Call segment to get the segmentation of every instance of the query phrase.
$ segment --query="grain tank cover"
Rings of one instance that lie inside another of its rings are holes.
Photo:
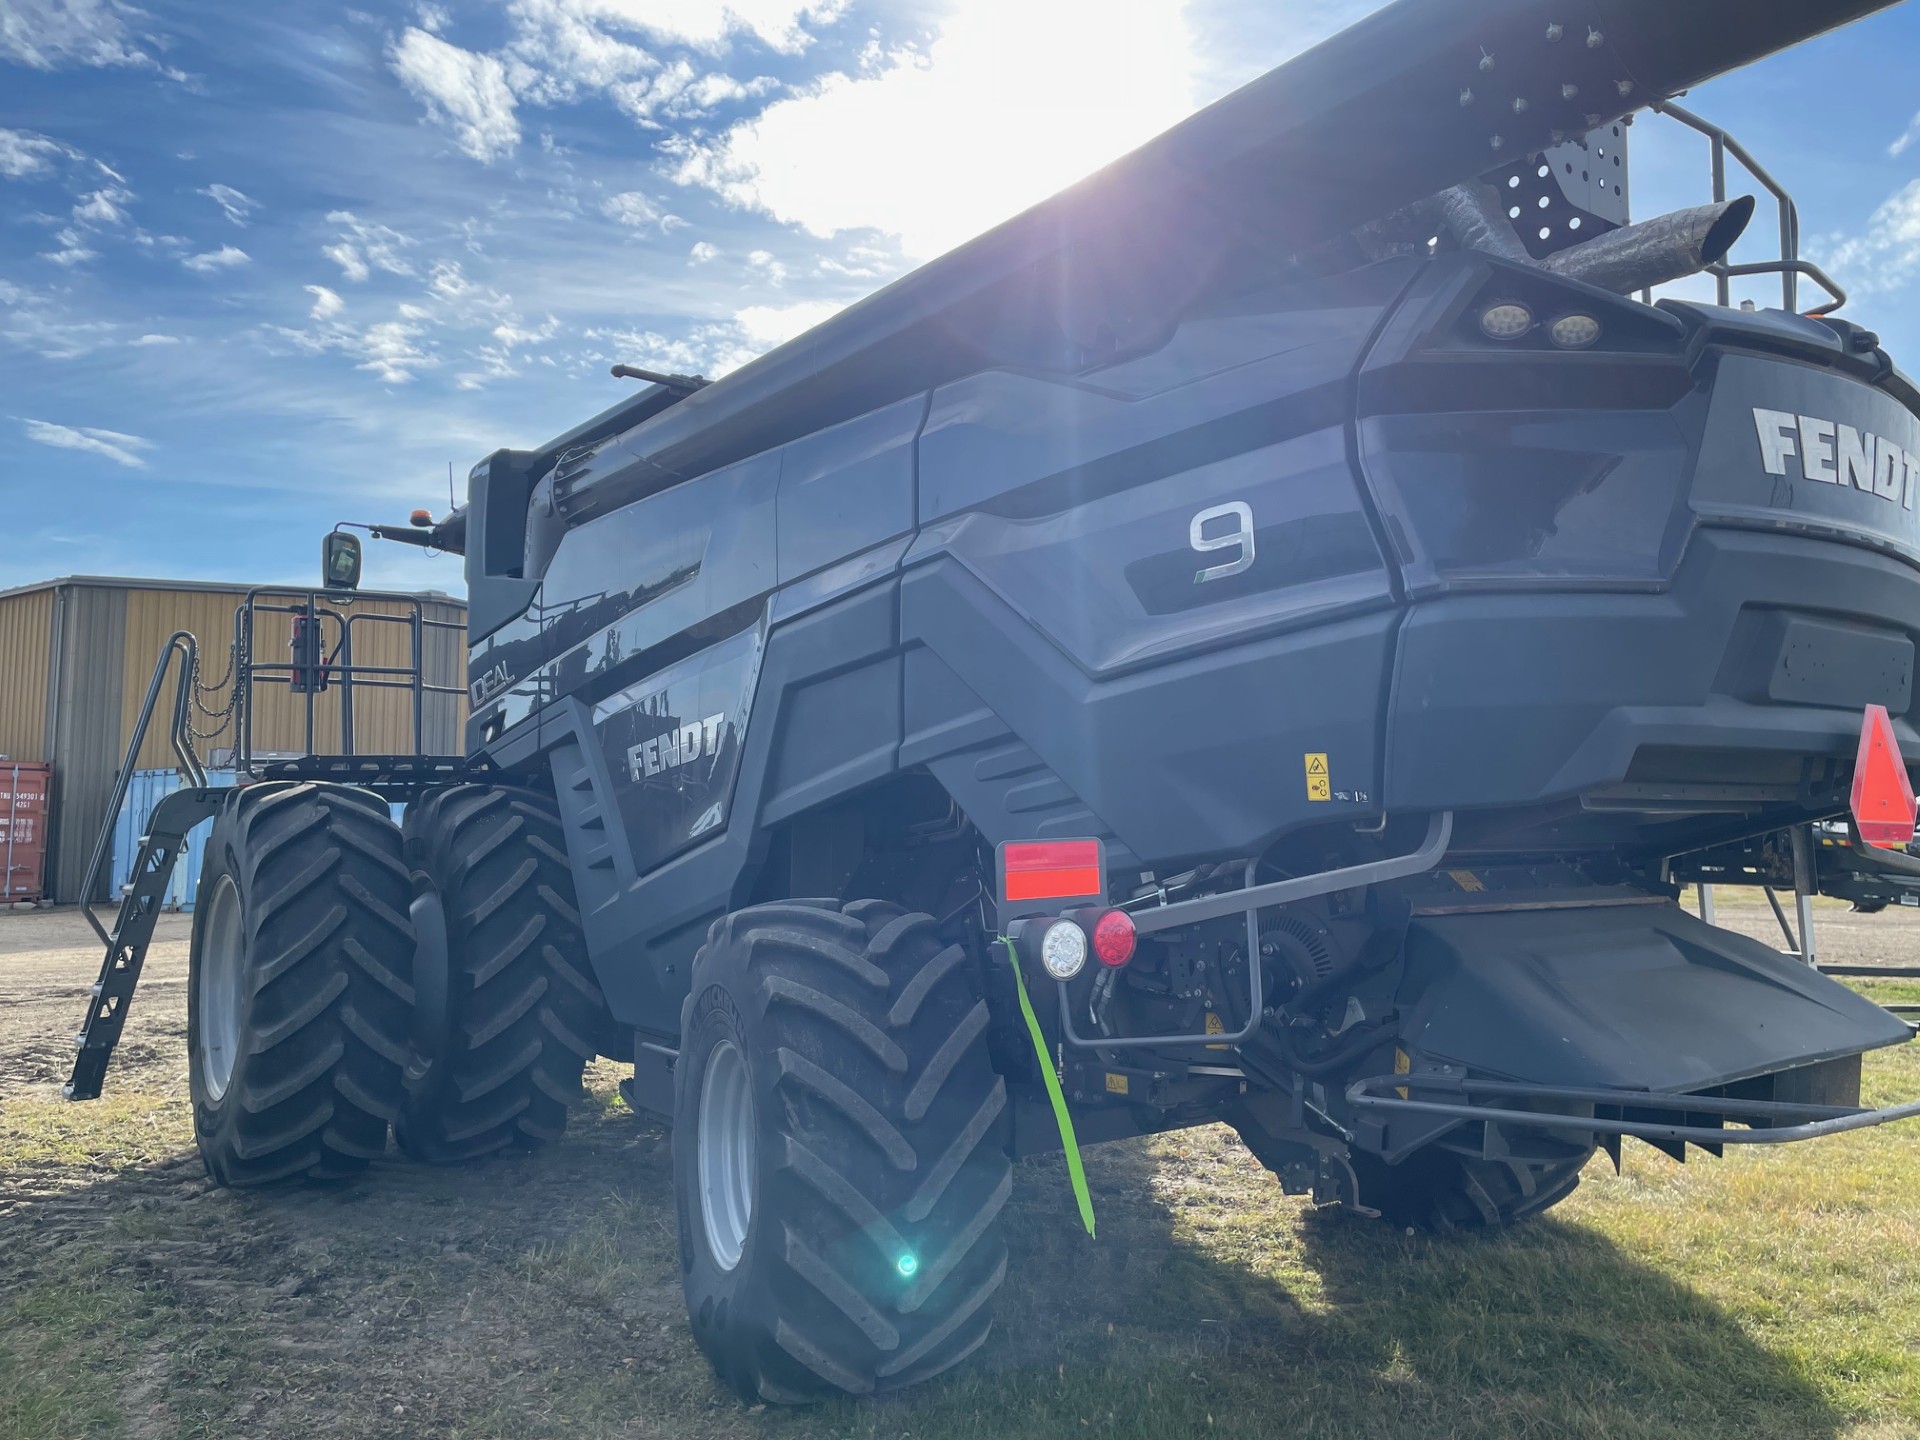
[[[955,250],[625,433],[571,491],[555,497],[573,521],[991,364],[1075,369],[1154,342],[1213,276],[1251,255],[1272,263],[1344,235],[1354,227],[1889,4],[1892,0],[1400,0],[1194,115],[1096,174]]]

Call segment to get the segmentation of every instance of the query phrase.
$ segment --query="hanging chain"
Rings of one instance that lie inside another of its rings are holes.
[[[189,718],[188,729],[193,738],[207,743],[222,736],[233,724],[240,686],[234,680],[240,668],[237,662],[240,642],[236,639],[230,647],[226,672],[220,680],[209,684],[203,682],[197,657],[190,673],[192,708],[214,723],[212,730],[202,730]],[[205,697],[215,695],[224,688],[228,690],[225,702],[218,710],[210,708]]]

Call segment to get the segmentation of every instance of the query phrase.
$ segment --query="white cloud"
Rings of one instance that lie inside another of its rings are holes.
[[[677,216],[665,214],[642,192],[632,191],[613,195],[602,204],[602,213],[621,224],[637,229],[657,225],[663,232],[683,227],[688,223]]]
[[[326,216],[327,222],[343,227],[339,241],[322,249],[322,254],[340,266],[346,279],[355,283],[367,280],[374,268],[397,276],[411,276],[416,272],[402,253],[416,243],[412,238],[386,226],[362,221],[350,211],[333,211]]]
[[[185,257],[181,263],[187,269],[204,274],[232,268],[249,263],[250,258],[246,252],[229,245],[224,245],[217,250]]]
[[[9,0],[0,7],[0,54],[35,69],[51,71],[67,64],[94,67],[160,68],[172,78],[181,79],[180,73],[163,67],[141,47],[127,25],[126,17],[144,18],[143,12],[116,0]]]
[[[752,306],[739,311],[732,320],[694,325],[681,337],[671,338],[656,332],[597,328],[584,331],[584,338],[610,347],[589,352],[577,358],[597,362],[623,361],[680,373],[722,376],[835,314],[842,307],[834,302],[803,301],[784,306]]]
[[[409,28],[389,52],[390,65],[409,90],[426,106],[429,118],[451,130],[461,151],[486,164],[511,154],[521,141],[515,110],[515,101],[500,60],[456,47],[419,28]]]
[[[837,302],[812,300],[781,306],[751,306],[738,312],[734,319],[746,343],[759,351],[770,349],[791,339],[836,314],[844,307]]]
[[[1840,273],[1850,291],[1860,295],[1898,290],[1920,274],[1920,179],[1912,180],[1875,210],[1861,236],[1830,236],[1812,247],[1824,265]]]
[[[98,252],[87,246],[84,238],[77,229],[69,227],[58,232],[55,239],[60,248],[53,251],[41,252],[41,257],[61,266],[69,268],[97,257]]]
[[[72,215],[76,223],[95,226],[126,224],[128,217],[123,207],[134,199],[130,192],[118,186],[108,186],[87,195],[73,208]]]
[[[1901,155],[1917,141],[1920,141],[1920,113],[1916,113],[1904,131],[1888,147],[1888,156],[1896,158]]]
[[[340,266],[346,279],[355,282],[362,282],[368,279],[371,271],[355,246],[349,243],[342,242],[331,246],[323,247],[322,253]]]
[[[154,449],[153,443],[139,437],[109,430],[90,427],[74,428],[34,419],[23,419],[22,424],[28,439],[44,445],[96,454],[127,468],[146,469],[146,462],[136,451]]]
[[[240,191],[224,184],[216,183],[196,192],[215,201],[230,222],[244,229],[252,211],[258,207],[258,203]]]
[[[747,260],[750,267],[761,273],[769,283],[777,287],[783,284],[787,275],[787,268],[769,252],[762,249],[756,249],[748,255]]]
[[[705,264],[716,260],[722,253],[716,245],[706,241],[695,242],[689,252],[691,262],[695,264]]]
[[[127,343],[134,347],[145,347],[168,346],[176,345],[181,343],[179,337],[163,334],[151,333],[142,335]]]
[[[325,320],[337,315],[344,309],[344,302],[338,294],[327,287],[318,285],[306,285],[305,291],[315,298],[310,314],[313,320]]]
[[[676,180],[709,187],[735,205],[758,209],[821,236],[869,227],[897,235],[906,253],[922,257],[937,254],[1050,195],[1145,141],[1191,111],[1195,49],[1182,0],[1109,0],[1092,26],[1083,0],[976,0],[952,12],[926,51],[902,50],[877,57],[861,75],[830,74],[804,94],[779,101],[710,142],[684,145]]]
[[[36,178],[53,172],[56,160],[80,158],[80,152],[46,136],[32,132],[0,128],[0,177],[11,179]],[[0,13],[0,26],[6,23],[5,15]]]

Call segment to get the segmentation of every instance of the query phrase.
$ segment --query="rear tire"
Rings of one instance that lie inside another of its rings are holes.
[[[1496,1161],[1464,1156],[1433,1145],[1391,1166],[1370,1155],[1351,1156],[1362,1204],[1380,1211],[1382,1220],[1394,1225],[1440,1233],[1502,1229],[1540,1214],[1574,1193],[1592,1150],[1579,1157],[1549,1162]]]
[[[940,942],[931,918],[886,904],[789,901],[746,909],[716,922],[695,961],[675,1075],[674,1173],[684,1288],[694,1336],[722,1378],[747,1399],[790,1403],[903,1388],[956,1365],[985,1341],[1008,1260],[998,1221],[1011,1187],[1006,1086],[988,1060],[986,1006],[975,990],[966,950]]]
[[[412,868],[417,928],[445,935],[445,984],[421,984],[423,1014],[415,1015],[415,1053],[395,1131],[408,1156],[429,1163],[457,1163],[503,1149],[528,1149],[560,1138],[602,1026],[604,1000],[588,964],[560,822],[550,800],[530,790],[460,784],[430,792],[408,808],[403,825],[407,862]]]
[[[321,784],[260,784],[238,789],[225,801],[213,824],[197,899],[190,958],[188,1036],[196,1141],[210,1177],[224,1186],[253,1186],[292,1178],[335,1179],[357,1173],[385,1150],[388,1125],[396,1112],[407,1048],[413,942],[407,915],[408,883],[399,837],[384,802],[367,792]]]

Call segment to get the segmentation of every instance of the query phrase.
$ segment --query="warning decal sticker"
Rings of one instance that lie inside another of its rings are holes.
[[[1330,801],[1332,796],[1327,754],[1323,751],[1305,754],[1305,769],[1308,800],[1313,802]]]

